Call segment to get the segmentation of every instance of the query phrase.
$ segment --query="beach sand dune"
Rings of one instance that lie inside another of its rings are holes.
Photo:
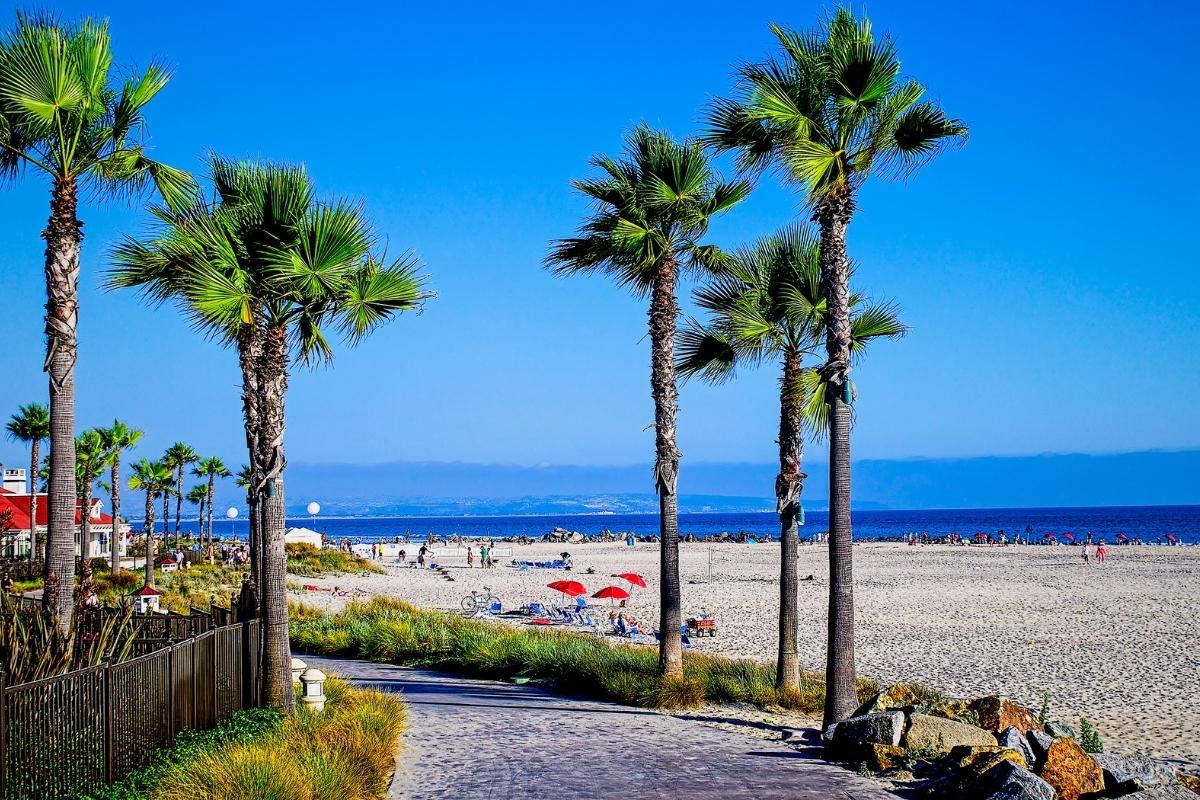
[[[1200,761],[1200,548],[1111,547],[1106,565],[1085,565],[1077,547],[961,547],[863,543],[855,546],[856,640],[859,673],[885,682],[918,680],[955,697],[1000,693],[1038,710],[1046,692],[1052,717],[1076,725],[1083,715],[1099,728],[1110,751],[1142,751]],[[681,567],[685,616],[705,609],[720,620],[720,635],[696,642],[699,651],[773,662],[777,638],[778,544],[682,544]],[[567,573],[541,569],[519,571],[504,564],[488,570],[450,563],[451,582],[430,571],[395,569],[388,576],[341,576],[303,582],[400,597],[422,607],[451,609],[471,590],[490,586],[509,609],[533,601],[556,602],[560,597],[544,586]],[[655,544],[512,545],[516,558],[548,560],[564,549],[571,551],[576,569],[569,575],[593,591],[623,582],[609,576],[630,570],[646,576],[650,589],[636,590],[628,611],[648,621],[657,621],[658,548]],[[825,659],[825,610],[828,589],[826,547],[803,545],[799,572],[815,578],[800,584],[802,664],[822,671]],[[327,607],[345,602],[326,591],[296,593],[304,601]],[[408,545],[410,559],[420,545]]]

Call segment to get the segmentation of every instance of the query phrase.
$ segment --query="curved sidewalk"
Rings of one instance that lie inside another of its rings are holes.
[[[361,661],[304,657],[307,662],[359,684],[402,693],[409,707],[409,725],[397,775],[388,797],[410,800],[545,800],[628,800],[642,798],[755,798],[763,800],[894,800],[895,796],[866,779],[775,742],[760,740],[671,716],[604,702],[557,695],[535,688]]]

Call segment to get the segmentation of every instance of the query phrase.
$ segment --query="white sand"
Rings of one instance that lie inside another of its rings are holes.
[[[916,680],[958,697],[1001,693],[1037,710],[1044,691],[1049,693],[1052,718],[1076,724],[1085,715],[1098,727],[1111,750],[1143,750],[1165,757],[1200,759],[1200,548],[1111,547],[1107,564],[1085,566],[1076,547],[952,547],[865,543],[855,547],[858,667],[860,674],[884,681]],[[489,585],[509,609],[531,601],[554,602],[558,596],[544,585],[565,576],[582,581],[589,591],[620,582],[607,576],[632,570],[645,576],[651,588],[636,591],[629,610],[643,619],[657,622],[658,546],[640,543],[632,552],[622,544],[512,546],[516,557],[543,561],[566,549],[574,555],[575,571],[464,568],[466,564],[450,565],[453,583],[432,572],[404,569],[387,576],[349,576],[291,581],[396,596],[424,607],[454,609],[469,591]],[[702,544],[682,544],[681,565],[685,617],[705,607],[722,625],[718,638],[697,640],[697,650],[772,662],[776,643],[778,588],[778,545]],[[801,583],[801,656],[806,669],[824,669],[827,552],[824,546],[804,545],[801,552],[800,575],[814,574],[815,580]],[[328,592],[303,591],[299,598],[322,607],[342,603]],[[410,560],[420,545],[408,545]]]

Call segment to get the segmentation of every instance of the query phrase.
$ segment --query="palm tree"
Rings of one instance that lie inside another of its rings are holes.
[[[555,241],[546,263],[558,274],[603,272],[641,297],[649,296],[649,330],[651,345],[651,389],[655,410],[656,447],[655,484],[660,504],[661,574],[660,672],[667,677],[682,677],[681,606],[678,560],[677,481],[680,455],[676,445],[677,395],[673,351],[678,309],[675,289],[681,270],[712,268],[722,257],[713,246],[699,243],[713,217],[732,208],[750,192],[748,183],[724,183],[712,170],[698,141],[675,142],[666,134],[641,125],[628,135],[625,152],[621,157],[596,156],[591,162],[603,175],[574,182],[573,187],[596,202],[596,211],[581,227],[578,237]]]
[[[202,532],[204,528],[205,511],[206,503],[208,499],[208,487],[204,484],[197,484],[190,489],[185,496],[186,500],[198,507],[198,530]],[[202,536],[198,534],[198,540],[202,540]]]
[[[193,468],[193,476],[208,478],[206,500],[207,510],[207,542],[211,546],[213,537],[213,504],[215,493],[215,479],[220,478],[226,478],[232,475],[219,457],[213,456],[199,460],[198,467]],[[201,523],[201,532],[204,533],[204,520],[202,516]]]
[[[64,632],[71,624],[74,565],[75,455],[74,371],[77,351],[78,284],[82,226],[76,210],[81,187],[106,195],[139,192],[151,182],[168,203],[182,202],[193,190],[189,175],[150,159],[139,139],[145,132],[143,109],[169,81],[169,72],[155,64],[139,74],[113,70],[107,23],[86,20],[65,25],[50,17],[18,15],[16,25],[0,42],[0,175],[13,178],[29,168],[47,175],[52,185],[49,222],[45,230],[46,326],[47,345],[45,367],[49,375],[51,477],[49,486],[45,576],[55,575],[58,591],[45,593],[44,602]]]
[[[254,573],[260,590],[263,624],[263,702],[290,711],[292,706],[284,549],[284,402],[291,363],[310,365],[331,361],[330,329],[340,332],[353,345],[398,312],[418,309],[429,296],[414,260],[406,256],[388,264],[374,253],[375,239],[359,208],[348,203],[317,201],[307,176],[300,167],[227,161],[214,156],[210,161],[215,201],[198,200],[182,210],[157,209],[159,236],[145,243],[128,238],[118,246],[109,286],[136,286],[154,301],[177,300],[198,327],[236,348],[243,375],[243,411],[252,472]]]
[[[133,466],[129,484],[130,489],[136,491],[141,490],[145,492],[144,532],[146,544],[145,585],[154,587],[154,500],[159,493],[169,492],[174,480],[171,470],[161,463],[143,458]],[[167,537],[164,531],[164,542]]]
[[[85,560],[91,557],[91,509],[93,501],[95,482],[102,472],[110,463],[111,453],[106,446],[100,431],[92,429],[84,432],[75,441],[77,475],[77,491],[80,504],[79,549],[80,558]]]
[[[12,416],[6,427],[10,439],[28,444],[30,448],[30,466],[28,480],[30,495],[30,559],[34,560],[39,557],[37,542],[37,504],[40,442],[50,437],[50,420],[48,407],[40,404],[32,403],[20,407],[17,414]]]
[[[113,525],[111,563],[111,569],[114,575],[120,572],[120,466],[121,455],[124,450],[136,446],[143,436],[143,431],[130,427],[118,420],[114,420],[111,426],[100,431],[103,440],[111,455],[110,463],[111,473],[109,484],[110,488]]]
[[[824,432],[824,390],[818,371],[803,362],[817,354],[823,333],[826,307],[820,277],[818,237],[809,226],[794,226],[735,253],[724,271],[695,295],[698,305],[712,315],[707,327],[693,321],[680,334],[678,368],[685,377],[697,376],[716,384],[732,378],[737,366],[757,366],[774,359],[780,366],[779,472],[775,482],[781,546],[779,634],[776,685],[781,690],[800,688],[798,583],[800,504],[805,474],[802,470],[805,424],[818,435]],[[852,352],[858,355],[872,338],[901,336],[905,329],[887,305],[862,306],[862,298],[852,297]]]
[[[176,498],[175,531],[176,544],[177,548],[180,541],[181,508],[184,497],[183,487],[184,471],[187,466],[199,462],[200,457],[192,447],[182,442],[177,442],[167,449],[162,460],[165,465],[176,472],[176,484],[174,493]]]
[[[937,104],[922,99],[926,89],[917,81],[902,78],[894,44],[887,36],[876,40],[869,21],[841,8],[809,34],[772,27],[783,51],[776,59],[740,66],[737,97],[718,100],[711,111],[706,141],[718,150],[735,150],[740,168],[751,173],[774,167],[785,179],[801,189],[819,227],[821,276],[828,309],[825,315],[826,361],[821,370],[828,408],[830,459],[830,587],[824,724],[841,721],[858,706],[855,685],[849,430],[853,389],[849,378],[852,341],[850,306],[850,263],[846,248],[846,231],[855,210],[857,191],[870,175],[907,175],[937,154],[945,144],[966,138],[966,125],[948,117]]]

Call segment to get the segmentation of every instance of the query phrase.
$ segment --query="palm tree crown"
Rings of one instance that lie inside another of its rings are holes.
[[[963,140],[968,132],[963,121],[948,118],[938,104],[923,99],[926,89],[916,80],[903,78],[896,48],[889,37],[875,38],[869,19],[857,18],[845,8],[836,11],[817,32],[801,33],[771,26],[783,52],[779,58],[739,66],[737,97],[717,100],[711,109],[705,142],[719,150],[735,150],[740,169],[756,173],[774,165],[785,179],[799,183],[815,208],[822,200],[858,186],[871,174],[903,175],[920,166],[947,143]]]
[[[713,217],[729,210],[747,196],[751,188],[745,181],[723,182],[713,171],[698,140],[674,141],[666,134],[640,125],[628,136],[625,154],[620,158],[599,155],[591,163],[603,173],[600,177],[573,181],[573,187],[596,202],[596,211],[582,227],[578,237],[559,240],[553,246],[547,262],[558,275],[601,271],[641,296],[649,294],[663,261],[679,267],[709,270],[720,261],[720,250],[701,242]]]
[[[49,409],[44,405],[33,403],[20,406],[17,413],[12,416],[6,426],[9,437],[13,440],[31,444],[47,439],[50,434],[50,426]]]

